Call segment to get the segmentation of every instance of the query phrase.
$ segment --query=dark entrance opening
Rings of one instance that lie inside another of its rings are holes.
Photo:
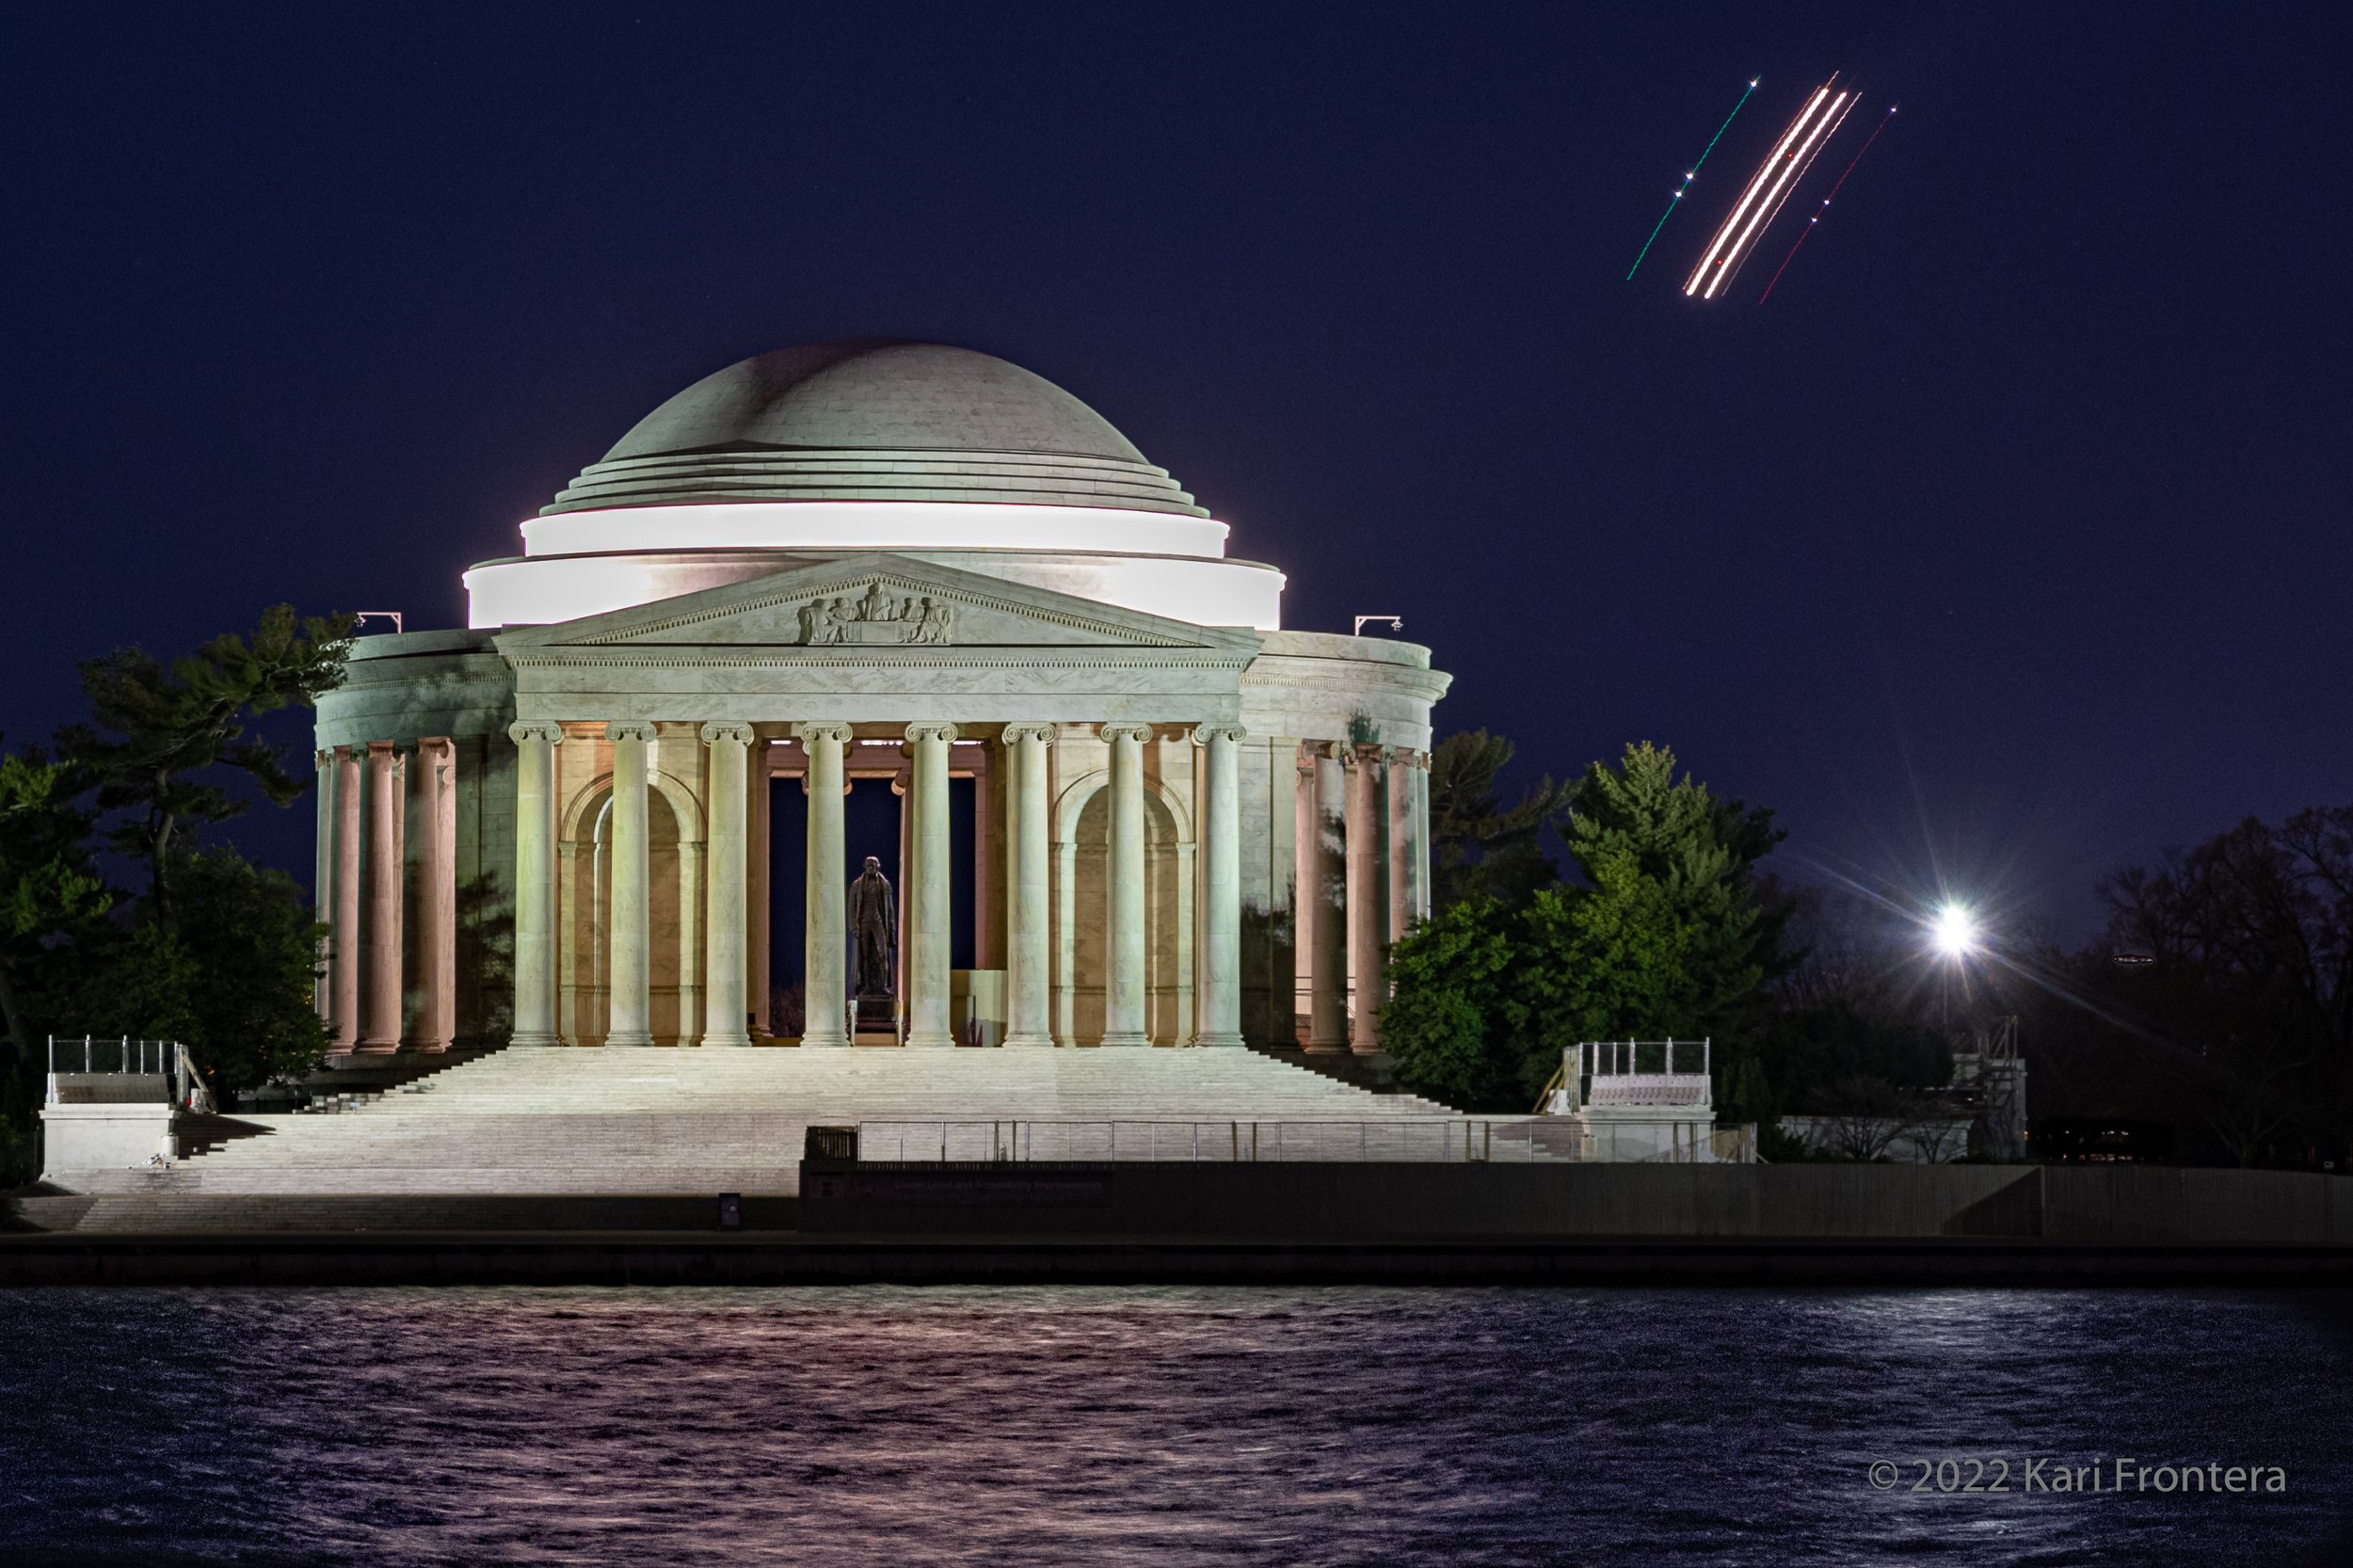
[[[769,793],[769,955],[775,1027],[781,1031],[800,1012],[799,992],[805,978],[805,874],[808,805],[800,778],[773,778]],[[901,800],[887,778],[855,778],[844,803],[844,864],[837,871],[845,888],[870,855],[879,858],[904,906],[905,897],[900,859]],[[974,962],[975,782],[968,776],[950,779],[951,968],[970,968]],[[793,995],[791,1007],[782,1005],[787,991]]]

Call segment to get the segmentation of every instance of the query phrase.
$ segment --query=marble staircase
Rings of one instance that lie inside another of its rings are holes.
[[[79,1192],[291,1195],[434,1193],[794,1194],[805,1129],[811,1125],[889,1124],[899,1130],[936,1123],[978,1124],[1285,1124],[1293,1150],[1370,1137],[1329,1130],[1361,1123],[1428,1140],[1460,1135],[1462,1117],[1444,1106],[1410,1096],[1374,1094],[1247,1050],[707,1049],[593,1049],[510,1048],[335,1114],[238,1115],[245,1135],[226,1137],[166,1173],[134,1170],[63,1174],[61,1183]]]

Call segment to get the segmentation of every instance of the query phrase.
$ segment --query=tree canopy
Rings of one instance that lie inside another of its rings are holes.
[[[232,787],[241,776],[261,798],[284,807],[310,784],[311,770],[290,768],[284,748],[249,729],[255,716],[311,702],[340,682],[349,641],[349,617],[298,619],[289,605],[266,611],[249,637],[227,633],[168,664],[132,647],[81,666],[92,718],[59,732],[54,750],[0,755],[0,1019],[8,1048],[0,1076],[0,1176],[21,1175],[42,1063],[37,1046],[45,1033],[106,1033],[182,1040],[217,1089],[246,1087],[316,1064],[326,1044],[312,1003],[319,934],[303,892],[284,874],[252,866],[225,846],[204,844],[203,832],[241,814],[250,800]],[[143,873],[140,894],[120,894],[105,882],[104,849],[132,857]]]
[[[1767,965],[1770,929],[1756,902],[1753,865],[1779,838],[1767,813],[1720,800],[1687,776],[1678,780],[1673,752],[1645,744],[1628,746],[1615,768],[1597,763],[1566,790],[1546,781],[1522,803],[1541,807],[1526,815],[1494,808],[1491,779],[1510,750],[1483,735],[1462,758],[1458,776],[1476,785],[1459,807],[1466,841],[1503,844],[1507,855],[1534,844],[1536,830],[1567,806],[1565,840],[1581,880],[1550,879],[1515,900],[1470,886],[1392,950],[1392,1000],[1382,1015],[1382,1036],[1406,1084],[1474,1109],[1520,1109],[1558,1064],[1561,1048],[1585,1039],[1723,1036],[1737,1029]]]
[[[249,804],[213,773],[222,766],[242,773],[274,806],[289,805],[309,784],[310,773],[289,769],[282,746],[247,730],[252,717],[293,705],[308,706],[340,683],[351,639],[351,616],[298,618],[291,605],[265,610],[250,637],[226,632],[168,665],[134,645],[81,664],[81,683],[93,718],[60,733],[59,746],[95,782],[96,808],[113,817],[105,837],[110,847],[146,863],[152,919],[168,928],[174,924],[170,873],[183,826],[213,826],[240,815]]]

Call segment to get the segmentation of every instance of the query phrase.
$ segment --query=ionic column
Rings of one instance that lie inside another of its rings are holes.
[[[1201,726],[1194,730],[1194,739],[1204,749],[1203,784],[1196,838],[1203,846],[1205,907],[1197,970],[1195,1047],[1241,1047],[1241,856],[1239,745],[1246,731],[1232,726]]]
[[[364,1019],[356,1048],[363,1053],[390,1053],[399,1050],[403,996],[402,978],[403,768],[393,742],[371,742],[367,745],[368,892],[368,925],[365,952]]]
[[[1050,725],[1008,726],[1004,733],[1012,808],[1012,832],[1007,859],[1007,878],[1010,883],[1006,1048],[1048,1048],[1053,1045],[1049,1014],[1049,864],[1048,749],[1054,734]]]
[[[749,725],[739,723],[704,724],[698,731],[709,751],[710,827],[706,856],[708,953],[703,1046],[749,1046],[746,998],[746,813],[748,750],[755,737]]]
[[[1107,875],[1110,909],[1110,938],[1106,982],[1105,1047],[1145,1046],[1145,980],[1146,959],[1143,744],[1152,734],[1148,727],[1137,725],[1105,725],[1100,731],[1110,749],[1110,839]]]
[[[1308,918],[1311,949],[1309,1036],[1305,1048],[1312,1052],[1337,1052],[1348,1046],[1347,993],[1348,950],[1339,833],[1344,815],[1345,777],[1342,763],[1329,744],[1311,744],[1313,771],[1302,780],[1312,794],[1305,819],[1314,831],[1308,853],[1303,857],[1311,869],[1310,885],[1301,899],[1303,915]]]
[[[418,950],[421,1001],[414,1049],[442,1053],[454,1043],[455,1022],[456,880],[456,747],[451,738],[440,737],[420,741],[416,754],[418,805],[425,837],[418,887]]]
[[[606,1044],[615,1047],[650,1047],[649,862],[648,745],[654,740],[654,726],[641,722],[613,722],[605,728],[613,751],[611,872],[610,993]]]
[[[1415,887],[1414,826],[1417,815],[1414,779],[1417,768],[1413,753],[1401,747],[1390,751],[1386,773],[1387,844],[1388,941],[1393,944],[1403,938],[1419,913]]]
[[[846,1027],[848,979],[846,971],[845,750],[853,739],[852,727],[840,723],[810,723],[796,727],[808,757],[805,783],[808,797],[805,899],[804,1048],[845,1048],[852,1044]]]
[[[362,950],[360,936],[362,823],[361,747],[343,746],[334,750],[335,787],[333,905],[330,937],[331,1038],[333,1049],[346,1054],[355,1048],[360,1034],[360,1001]]]
[[[1346,848],[1347,937],[1354,1002],[1349,1044],[1356,1054],[1370,1054],[1378,1049],[1377,1010],[1383,999],[1382,979],[1389,908],[1383,884],[1388,859],[1384,842],[1386,822],[1380,799],[1385,770],[1383,749],[1368,745],[1355,747],[1348,762]]]
[[[1427,920],[1433,915],[1433,892],[1431,864],[1430,801],[1431,756],[1424,752],[1416,760],[1413,777],[1413,854],[1415,909],[1417,918]]]
[[[317,945],[313,994],[314,1008],[326,1037],[333,1039],[333,1000],[330,969],[333,917],[335,757],[331,749],[314,752],[315,792],[313,902],[315,921],[326,933]]]
[[[553,782],[553,749],[564,739],[560,724],[539,721],[511,724],[508,734],[517,747],[515,990],[511,1043],[520,1046],[556,1046],[555,883]]]
[[[948,760],[956,727],[945,724],[917,724],[906,727],[907,750],[912,761],[908,810],[914,863],[907,908],[907,1047],[944,1048],[956,1044],[950,1028],[951,869]]]

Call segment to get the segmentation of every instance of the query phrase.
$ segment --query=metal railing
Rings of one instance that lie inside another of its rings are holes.
[[[1657,1041],[1587,1041],[1562,1048],[1562,1063],[1539,1093],[1538,1112],[1554,1115],[1573,1113],[1585,1106],[1656,1106],[1705,1108],[1711,1105],[1711,1038],[1677,1040],[1671,1038]]]
[[[1232,1120],[1212,1121],[1133,1120],[879,1121],[857,1124],[856,1158],[863,1161],[936,1162],[1269,1161],[1529,1162],[1585,1159],[1583,1130],[1568,1123],[1537,1119],[1426,1118],[1397,1117],[1365,1121]]]
[[[177,1041],[85,1035],[78,1040],[49,1035],[46,1101],[51,1104],[168,1103],[175,1107],[210,1113],[215,1108],[213,1098],[184,1044]]]

